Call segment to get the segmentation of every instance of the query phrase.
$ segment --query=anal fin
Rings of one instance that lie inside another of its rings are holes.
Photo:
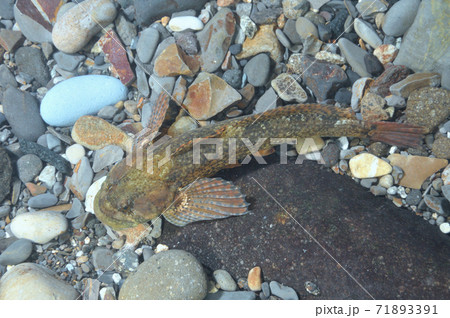
[[[171,223],[178,226],[184,226],[192,222],[226,218],[232,216],[239,216],[247,213],[249,204],[245,200],[245,196],[241,193],[240,189],[231,182],[218,178],[204,178],[194,182],[183,189],[179,193],[175,204],[162,215]]]

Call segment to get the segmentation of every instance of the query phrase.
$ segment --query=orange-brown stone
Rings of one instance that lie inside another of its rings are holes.
[[[248,38],[244,41],[243,45],[242,52],[235,56],[238,59],[243,59],[254,56],[260,53],[269,53],[271,58],[279,63],[283,57],[283,51],[280,43],[277,38],[275,34],[276,24],[266,24],[261,26],[252,39]]]
[[[192,77],[198,72],[199,68],[199,62],[194,58],[187,55],[174,43],[168,46],[158,57],[155,62],[154,71],[157,76],[162,77],[169,77],[173,76],[184,75]]]
[[[262,283],[261,268],[258,266],[253,268],[249,271],[248,278],[248,286],[251,291],[260,291]]]

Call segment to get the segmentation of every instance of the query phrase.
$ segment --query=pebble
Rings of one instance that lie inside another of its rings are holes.
[[[29,75],[33,78],[42,86],[46,86],[50,79],[50,74],[44,57],[41,50],[33,47],[20,47],[15,53],[15,59],[17,66],[18,71]]]
[[[349,163],[350,168],[353,176],[360,179],[377,177],[385,175],[391,173],[392,169],[392,166],[383,160],[373,155],[367,153],[363,153],[356,156],[351,159]]]
[[[371,92],[367,92],[364,96],[361,101],[361,113],[363,120],[368,121],[381,121],[389,119],[389,114],[384,108],[386,102],[384,98],[378,95]]]
[[[56,182],[56,170],[54,166],[49,165],[49,166],[44,167],[44,168],[39,175],[38,180],[44,183],[47,188],[50,189],[53,187]]]
[[[439,86],[441,81],[441,77],[439,73],[417,73],[410,75],[401,81],[395,84],[390,87],[390,92],[395,95],[400,96],[404,98],[408,98],[411,93],[416,90],[425,87],[435,87]]]
[[[13,9],[15,0],[5,0],[0,3],[0,10],[2,13],[2,18],[5,19],[9,20],[14,18],[14,14]]]
[[[122,159],[124,155],[124,151],[118,146],[111,145],[96,151],[95,150],[92,170],[96,173],[109,166],[114,164]]]
[[[352,87],[351,107],[355,112],[360,110],[360,105],[361,101],[363,98],[367,89],[373,81],[371,78],[367,77],[363,77],[355,81]]]
[[[406,198],[406,204],[416,206],[419,204],[422,198],[422,193],[421,191],[416,189],[412,189],[408,194]]]
[[[450,185],[446,185],[442,186],[442,192],[445,198],[450,201]]]
[[[395,95],[390,95],[385,97],[386,102],[387,106],[396,108],[401,109],[405,108],[406,106],[406,101],[403,97]]]
[[[78,296],[78,292],[69,284],[58,279],[56,273],[40,265],[32,263],[23,263],[14,267],[3,276],[0,281],[0,300],[75,300]]]
[[[373,53],[383,65],[384,65],[393,61],[396,57],[398,53],[398,49],[393,45],[389,44],[382,44],[375,49]]]
[[[236,89],[238,89],[241,87],[242,81],[242,71],[239,69],[231,69],[233,70],[228,70],[223,74],[222,79],[226,81],[230,86]]]
[[[364,58],[368,53],[345,38],[341,38],[338,42],[339,47],[342,53],[346,59],[348,63],[352,68],[352,70],[362,77],[371,77],[369,72],[366,69]]]
[[[420,4],[420,0],[400,0],[391,7],[386,14],[384,20],[382,27],[383,31],[386,35],[397,37],[402,36],[410,27],[414,21]]]
[[[197,37],[201,50],[200,62],[202,70],[206,72],[215,72],[221,65],[228,51],[228,49],[231,43],[231,39],[235,32],[235,19],[231,10],[227,8],[223,8],[211,19],[203,29],[203,30],[197,33]]]
[[[46,127],[39,113],[39,106],[37,101],[30,93],[21,91],[19,89],[9,86],[3,96],[3,108],[4,114],[15,136],[31,141],[35,141],[46,131]]]
[[[256,55],[260,53],[268,53],[273,60],[277,62],[281,62],[283,58],[283,51],[282,47],[277,38],[275,32],[276,24],[265,24],[261,25],[253,38],[247,37],[243,44],[242,52],[235,56],[239,60],[248,58]]]
[[[72,145],[67,148],[65,153],[67,158],[69,162],[73,165],[77,164],[85,155],[85,150],[83,146],[79,144],[76,144]]]
[[[387,192],[386,188],[381,186],[377,186],[379,185],[370,187],[370,192],[376,196],[385,196]]]
[[[358,18],[354,20],[354,26],[355,30],[359,37],[367,43],[373,48],[375,49],[379,46],[383,44],[377,33],[372,27],[372,26],[363,20],[362,20]]]
[[[66,54],[62,52],[56,52],[53,56],[59,67],[60,67],[64,70],[71,72],[75,70],[86,58],[85,56],[81,55]]]
[[[310,2],[303,0],[299,1],[295,0],[284,0],[282,1],[283,11],[284,15],[289,19],[296,19],[302,16],[303,16],[309,11],[310,7]]]
[[[24,239],[19,239],[10,245],[6,250],[1,253],[0,258],[0,265],[6,266],[7,265],[16,265],[21,263],[25,261],[31,255],[32,251],[32,244],[30,240]]]
[[[194,82],[190,86],[184,103],[191,115],[198,120],[204,120],[209,119],[237,101],[242,99],[241,95],[223,80],[217,76],[213,74],[202,72],[197,77]],[[209,100],[205,97],[208,96]]]
[[[375,13],[381,12],[385,12],[387,9],[387,2],[383,0],[361,0],[356,4],[356,8],[363,18],[369,17]]]
[[[53,206],[58,202],[58,198],[53,194],[49,193],[45,193],[43,194],[37,195],[29,199],[28,204],[31,208],[39,209],[46,208],[52,206]]]
[[[130,46],[136,37],[137,35],[136,27],[133,23],[128,21],[123,14],[119,14],[115,21],[116,29],[119,36],[122,41],[126,46]]]
[[[271,74],[270,59],[267,54],[259,54],[252,58],[251,58],[244,68],[244,72],[247,76],[249,83],[256,87],[263,86],[267,83]]]
[[[290,102],[295,101],[299,103],[303,103],[307,101],[308,97],[306,93],[299,83],[295,79],[294,77],[286,73],[284,73],[279,75],[276,79],[272,80],[271,84],[272,88],[276,91],[279,97],[285,101]]]
[[[433,132],[440,123],[446,120],[449,115],[450,117],[450,91],[440,88],[426,87],[413,91],[410,95],[407,103],[407,107],[405,113],[407,118],[407,122],[413,124],[424,127],[426,128],[427,132]]]
[[[105,271],[111,271],[113,268],[114,261],[113,257],[114,253],[112,250],[102,247],[96,247],[92,253],[92,264],[93,264],[96,271],[100,271],[98,270]]]
[[[248,278],[247,280],[249,289],[252,291],[261,291],[262,287],[262,281],[261,268],[258,266],[251,269],[248,274]]]
[[[60,212],[44,211],[40,212],[31,212],[18,215],[11,221],[11,230],[14,235],[19,238],[28,239],[35,243],[42,244],[47,243],[58,236],[66,232],[68,224],[66,218]]]
[[[127,99],[127,89],[119,80],[112,77],[100,75],[87,75],[76,77],[63,81],[51,89],[45,96],[41,104],[41,116],[47,124],[54,126],[68,126],[73,125],[81,116],[97,114],[99,110],[108,105],[115,105],[118,101]]]
[[[304,17],[299,17],[296,21],[296,30],[300,37],[303,41],[309,36],[307,35],[312,35],[317,38],[319,37],[318,31],[317,28],[311,21]]]
[[[393,186],[394,182],[392,175],[386,175],[382,177],[381,177],[378,185],[383,187],[387,189]]]
[[[442,233],[447,234],[449,234],[450,232],[450,224],[449,222],[445,222],[443,223],[439,226],[439,230],[440,229]]]
[[[193,255],[187,252],[179,250],[171,250],[156,254],[140,265],[135,272],[128,277],[123,284],[118,299],[125,300],[139,299],[143,300],[164,299],[178,299],[182,300],[195,299],[204,299],[207,293],[207,280],[202,265],[197,261]]]
[[[217,291],[219,292],[207,294],[206,298],[204,299],[209,300],[254,300],[256,299],[256,295],[254,292],[250,291],[236,291],[232,292],[226,291]]]
[[[432,196],[433,195],[425,195],[424,197],[424,201],[427,206],[433,211],[438,213],[440,215],[448,216],[450,213],[450,206],[449,202],[445,198]]]
[[[204,26],[202,21],[198,18],[193,16],[181,16],[179,17],[175,17],[170,20],[168,25],[171,30],[175,32],[182,32],[186,30],[191,30],[198,31],[202,30]]]
[[[137,55],[140,61],[145,64],[149,63],[152,59],[159,43],[160,39],[160,33],[156,29],[149,27],[142,31],[138,41],[136,51],[137,49]]]
[[[70,209],[66,215],[66,218],[70,219],[74,219],[80,216],[84,211],[84,210],[83,206],[81,202],[78,198],[74,198]]]
[[[10,30],[4,29],[0,29],[0,44],[6,51],[10,52],[14,52],[17,47],[23,43],[23,37],[21,32],[19,31]]]
[[[194,119],[189,116],[183,116],[175,121],[175,122],[170,128],[169,127],[168,134],[173,137],[181,135],[186,132],[194,129],[198,128],[197,122]]]
[[[213,275],[216,281],[219,285],[221,290],[228,291],[233,291],[237,290],[237,284],[228,272],[224,270],[218,270],[214,271]]]
[[[74,193],[76,197],[83,201],[85,200],[86,193],[91,185],[93,178],[94,174],[90,165],[88,158],[83,157],[80,161],[75,170],[71,178],[69,186],[70,190]]]
[[[380,75],[384,72],[384,67],[382,63],[378,60],[378,58],[371,54],[368,54],[364,56],[364,61],[367,72],[368,72],[374,77],[376,77]]]
[[[66,12],[63,16],[58,19],[53,28],[52,35],[52,40],[57,49],[68,54],[75,53],[80,50],[89,42],[92,37],[109,24],[114,21],[117,13],[116,9],[112,1],[108,0],[86,0],[83,4],[75,6]],[[79,23],[79,21],[83,21],[83,23]]]
[[[271,109],[275,109],[280,103],[280,101],[274,89],[270,88],[265,91],[265,92],[258,100],[255,106],[254,114],[261,113]]]
[[[287,286],[285,286],[275,281],[271,281],[269,285],[270,286],[271,294],[272,294],[284,300],[297,300],[299,299],[297,294],[294,289],[291,288]]]
[[[398,166],[403,170],[404,174],[400,181],[400,185],[406,187],[414,189],[420,189],[424,181],[437,171],[445,167],[448,163],[448,161],[443,159],[430,158],[421,156],[405,156],[398,154],[393,154],[388,157],[388,159],[393,166]],[[395,181],[395,175],[394,178]]]
[[[114,266],[117,271],[127,273],[136,271],[136,270],[139,265],[139,257],[133,250],[129,249],[125,249],[117,252],[113,255],[114,262]]]
[[[370,189],[374,183],[376,183],[378,179],[376,178],[365,178],[361,180],[360,185],[364,187],[365,188],[366,188]]]
[[[43,167],[42,162],[37,156],[32,154],[28,154],[23,156],[17,160],[17,170],[20,180],[25,183],[32,181],[41,171]]]

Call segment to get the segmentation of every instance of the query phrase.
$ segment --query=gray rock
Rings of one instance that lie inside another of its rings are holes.
[[[250,291],[232,291],[234,292],[226,291],[219,291],[217,292],[212,294],[208,294],[205,299],[208,300],[254,300],[256,299],[256,295],[254,292]]]
[[[43,164],[39,157],[35,155],[31,154],[27,154],[18,159],[17,164],[17,169],[20,180],[24,183],[31,182],[35,177],[39,175],[39,174],[43,168]]]
[[[130,46],[133,40],[137,35],[137,33],[136,26],[132,23],[128,21],[127,20],[122,14],[119,14],[115,22],[117,32],[119,36],[122,41],[126,46]]]
[[[144,97],[148,97],[150,93],[149,87],[148,85],[147,76],[145,72],[141,67],[137,66],[136,69],[136,76],[137,80],[136,81],[138,90]]]
[[[175,40],[178,46],[186,53],[190,55],[195,55],[198,53],[199,49],[199,44],[195,33],[191,31],[185,31],[183,32],[176,32],[174,35]]]
[[[31,41],[40,43],[47,42],[52,42],[52,33],[42,25],[31,18],[28,15],[21,13],[17,6],[14,6],[14,17],[16,22],[19,26],[21,31],[26,38]],[[22,3],[27,3],[26,1]]]
[[[255,114],[264,112],[271,109],[274,109],[282,103],[278,97],[278,96],[273,88],[269,88],[258,100],[255,106],[255,108],[253,113]]]
[[[71,209],[70,209],[66,215],[66,218],[71,219],[73,219],[79,217],[84,211],[84,209],[81,202],[78,198],[74,198]]]
[[[70,188],[75,195],[81,200],[84,200],[87,191],[91,184],[92,184],[93,174],[89,161],[86,157],[81,158],[81,163],[77,171],[72,175],[70,184]]]
[[[262,8],[258,10],[253,10],[250,16],[251,20],[255,22],[255,23],[259,25],[266,24],[274,23],[282,12],[282,8]]]
[[[401,0],[396,3],[389,9],[384,18],[382,28],[385,34],[391,36],[396,37],[401,36],[407,31],[414,21],[420,4],[420,0]]]
[[[379,180],[376,178],[364,178],[366,179],[361,179],[361,180],[360,184],[365,188],[371,188],[373,184],[377,182]]]
[[[414,189],[412,189],[406,198],[406,204],[411,205],[415,205],[415,206],[419,204],[422,198],[422,194],[420,190]]]
[[[40,265],[32,263],[24,263],[16,266],[7,272],[0,280],[0,300],[75,300],[78,296],[78,292],[69,284],[58,279],[58,276],[52,271]]]
[[[109,271],[113,270],[114,266],[114,261],[113,256],[114,254],[112,250],[102,247],[96,247],[92,254],[92,260],[94,267],[96,271],[100,270],[105,271]]]
[[[117,252],[113,255],[115,269],[120,272],[127,272],[125,273],[137,271],[136,270],[139,265],[139,258],[137,254],[133,251],[129,249],[125,249]]]
[[[271,281],[269,285],[272,294],[285,300],[297,300],[299,299],[297,294],[294,289],[290,288],[292,287],[285,286],[275,281]]]
[[[4,113],[6,118],[11,126],[12,130],[17,137],[31,141],[35,141],[46,131],[46,127],[40,115],[37,101],[30,93],[21,91],[15,88],[10,86],[4,94],[3,99]]]
[[[5,64],[1,64],[0,67],[0,88],[4,90],[6,90],[9,85],[15,87],[17,87],[17,83],[14,76],[7,66]]]
[[[100,171],[106,167],[111,165],[119,161],[123,158],[124,152],[120,147],[112,145],[109,145],[100,150],[96,150],[94,154],[93,171],[96,173]]]
[[[354,27],[356,32],[360,37],[362,39],[367,43],[373,48],[376,48],[382,44],[382,40],[379,37],[377,33],[372,27],[370,24],[358,18],[354,20]]]
[[[296,19],[302,16],[303,16],[309,11],[310,7],[310,3],[306,0],[284,0],[282,1],[283,11],[284,15],[289,19]]]
[[[57,197],[53,194],[49,193],[45,193],[36,196],[29,199],[28,204],[30,207],[39,209],[44,208],[51,207],[49,206],[54,206],[58,201]]]
[[[317,38],[319,37],[317,28],[311,21],[304,17],[301,17],[297,19],[296,24],[296,30],[299,35],[303,41],[307,38],[307,36],[311,34],[312,35]]]
[[[3,205],[5,206],[0,206],[0,218],[5,218],[3,217],[8,216],[11,210],[11,207],[7,205]]]
[[[15,0],[3,0],[1,1],[0,2],[0,7],[1,17],[4,19],[10,20],[14,18],[14,13],[13,9]]]
[[[55,136],[51,134],[46,134],[47,148],[48,148],[53,151],[58,153],[62,151],[62,147],[61,140]]]
[[[32,251],[32,241],[25,239],[19,239],[10,245],[0,256],[0,265],[6,266],[7,265],[16,265],[23,262],[31,255]]]
[[[136,19],[137,23],[141,25],[148,25],[155,20],[160,17],[167,16],[171,16],[175,12],[177,12],[192,9],[196,10],[200,10],[205,4],[209,0],[176,0],[168,2],[164,0],[135,0],[134,3]]]
[[[450,52],[447,42],[441,40],[447,36],[447,29],[441,26],[448,24],[449,8],[447,1],[439,1],[423,0],[420,5],[417,14],[413,23],[404,37],[397,57],[394,62],[395,65],[404,65],[416,72],[437,72],[441,73],[450,67]]]
[[[233,278],[231,276],[227,271],[221,269],[219,270],[214,271],[213,275],[216,281],[220,286],[220,290],[221,289],[225,291],[236,291],[237,289],[237,285]]]
[[[82,212],[78,217],[74,218],[71,222],[72,227],[75,229],[82,229],[85,225],[90,213]]]
[[[387,191],[387,189],[381,186],[377,185],[375,186],[370,187],[370,192],[376,196],[382,196],[386,195]]]
[[[98,117],[109,120],[113,119],[119,110],[119,109],[114,106],[106,106],[101,109],[100,110],[97,114]]]
[[[82,62],[87,58],[83,55],[76,55],[66,54],[62,52],[56,52],[53,56],[59,67],[60,67],[64,70],[71,72],[75,70],[81,62]]]
[[[296,20],[292,19],[288,19],[286,23],[285,24],[283,31],[293,45],[302,43],[302,40],[300,36],[297,32],[296,27]]]
[[[268,282],[263,282],[261,286],[262,290],[262,293],[266,299],[267,298],[270,296],[270,287]]]
[[[441,87],[446,89],[449,90],[450,90],[450,68],[448,68],[442,71],[441,82]]]
[[[6,197],[9,193],[11,189],[11,177],[13,172],[12,169],[11,160],[8,155],[8,154],[5,149],[1,148],[0,149],[0,202],[2,202]]]
[[[60,194],[64,192],[65,188],[63,184],[61,183],[63,182],[56,182],[53,187],[53,192],[55,196],[59,196]]]
[[[366,69],[364,58],[368,53],[359,47],[357,46],[347,39],[341,38],[338,42],[339,47],[342,53],[352,68],[354,72],[355,72],[362,77],[372,77]]]
[[[444,198],[440,197],[435,197],[430,195],[426,195],[424,198],[425,203],[432,211],[436,212],[441,215],[448,216],[450,213],[450,204],[448,200]]]
[[[193,255],[187,252],[179,250],[168,250],[170,251],[161,252],[153,256],[138,267],[137,271],[133,273],[125,280],[120,291],[119,299],[123,300],[142,299],[140,300],[167,299],[178,299],[182,300],[195,299],[204,299],[207,293],[207,280],[202,265],[197,261]]]
[[[270,66],[270,59],[267,54],[262,53],[255,56],[246,64],[244,68],[244,72],[248,78],[248,82],[254,86],[264,86],[269,80],[271,67]]]
[[[442,186],[442,190],[441,188],[443,194],[446,199],[450,201],[450,185],[446,185]]]
[[[223,74],[222,79],[234,88],[238,89],[241,87],[242,81],[242,71],[239,69],[235,69],[237,70],[231,69],[233,70],[228,70]]]
[[[42,53],[39,49],[32,47],[21,47],[16,51],[15,56],[17,67],[19,72],[25,73],[31,76],[42,86],[46,86],[50,79],[50,74],[48,69],[46,65],[45,59]]]
[[[364,18],[368,17],[375,13],[381,12],[385,12],[387,10],[386,1],[382,0],[360,0],[356,6],[356,8],[358,11],[362,16]]]

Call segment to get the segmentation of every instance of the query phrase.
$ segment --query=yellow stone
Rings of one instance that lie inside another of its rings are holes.
[[[313,153],[321,150],[325,146],[325,142],[322,138],[318,136],[313,136],[315,137],[305,138],[299,138],[297,139],[297,143],[295,146],[298,154],[301,155],[305,155],[309,153]]]
[[[442,159],[431,158],[419,156],[405,156],[398,154],[391,154],[388,158],[393,166],[397,166],[401,168],[404,173],[404,177],[400,180],[399,184],[402,186],[411,188],[416,189],[420,189],[422,185],[425,180],[436,172],[443,168],[448,164],[448,160]]]
[[[235,56],[238,59],[243,59],[254,56],[260,53],[269,53],[271,58],[277,62],[281,62],[283,57],[283,51],[280,43],[277,38],[275,34],[276,24],[267,24],[259,26],[260,28],[252,39],[248,38],[244,41],[243,45],[242,52]]]
[[[155,62],[154,71],[157,76],[162,77],[168,77],[181,75],[185,75],[191,77],[195,75],[199,71],[200,65],[198,61],[194,58],[187,55],[174,43],[168,46],[158,57]]]
[[[251,291],[260,291],[261,289],[262,281],[261,272],[261,268],[258,266],[253,268],[249,271],[248,278],[248,286]]]
[[[383,176],[388,174],[392,172],[392,166],[383,160],[371,154],[364,153],[356,156],[351,159],[349,163],[350,168],[353,176],[357,178],[370,178]]]

